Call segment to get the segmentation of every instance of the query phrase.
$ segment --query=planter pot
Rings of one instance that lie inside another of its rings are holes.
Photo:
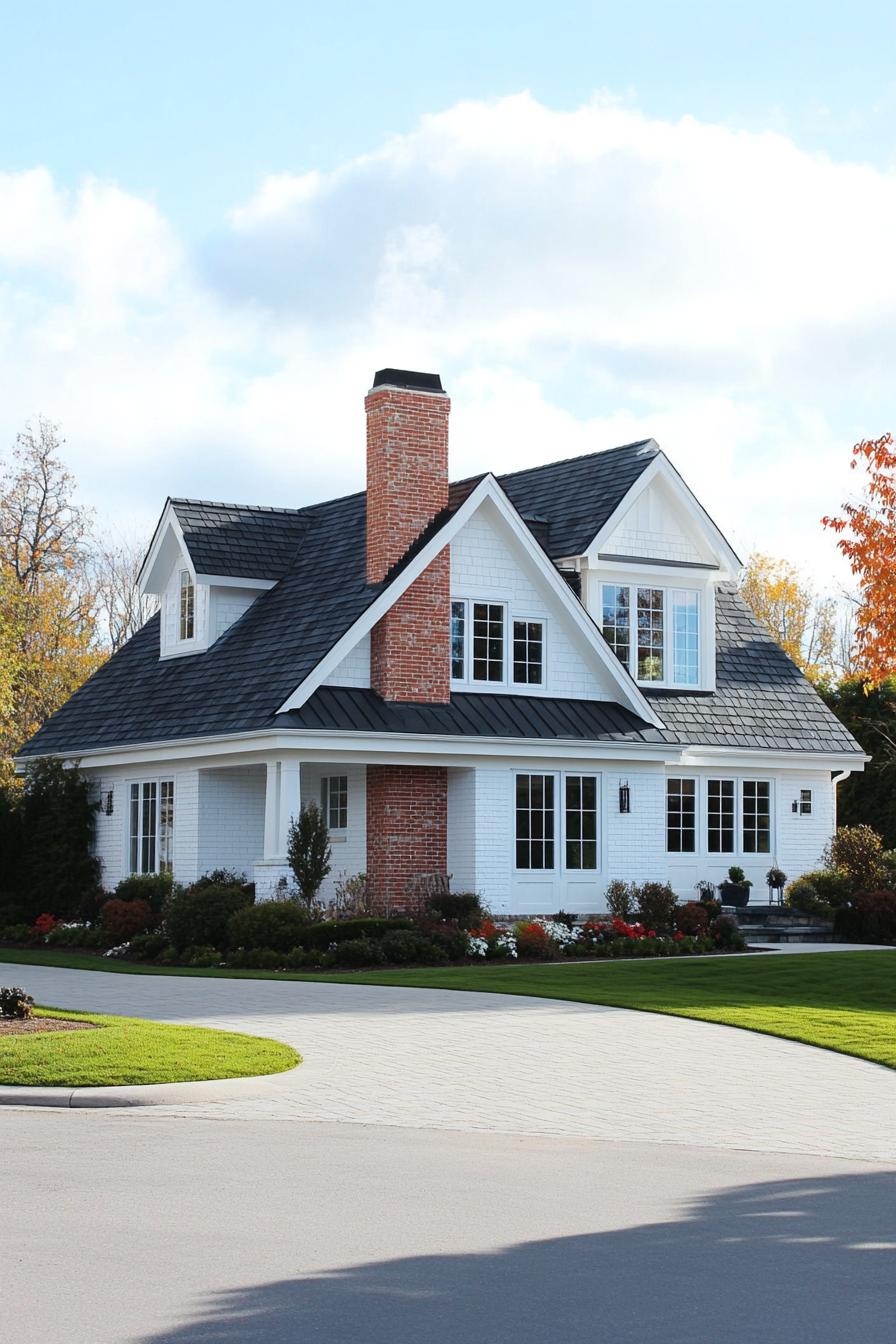
[[[719,884],[718,888],[722,904],[744,909],[748,904],[751,890],[750,885],[743,883],[734,883],[726,881]]]

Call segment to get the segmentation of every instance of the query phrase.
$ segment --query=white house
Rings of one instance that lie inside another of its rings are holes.
[[[760,888],[773,861],[792,876],[815,866],[834,826],[837,781],[864,764],[862,750],[783,653],[756,624],[735,591],[740,561],[653,439],[532,469],[448,484],[448,401],[437,375],[380,370],[367,397],[367,492],[299,509],[243,507],[169,498],[142,569],[141,587],[160,597],[161,611],[39,730],[19,759],[49,754],[82,761],[102,797],[96,838],[107,887],[129,872],[169,870],[184,883],[217,866],[242,870],[268,895],[284,874],[288,823],[307,799],[321,801],[331,830],[334,880],[364,870],[376,899],[399,902],[419,875],[450,874],[454,890],[476,890],[496,913],[600,910],[609,879],[668,879],[685,898],[699,879],[720,880],[736,862]]]

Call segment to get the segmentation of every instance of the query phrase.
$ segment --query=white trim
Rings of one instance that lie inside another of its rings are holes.
[[[453,515],[344,634],[277,711],[281,713],[301,707],[364,635],[368,633],[486,501],[490,500],[549,584],[619,690],[626,705],[636,714],[654,727],[663,727],[662,722],[634,682],[609,649],[595,622],[561,576],[527,527],[494,476],[488,474]],[[450,621],[450,608],[444,615]]]
[[[712,573],[716,582],[735,579],[743,566],[741,561],[717,526],[664,453],[659,449],[654,440],[649,440],[658,450],[657,454],[633,484],[586,549],[584,553],[591,568],[600,568],[607,563],[599,560],[599,553],[635,502],[654,480],[660,477],[671,490],[692,521],[706,539],[719,562],[720,569]]]
[[[263,591],[267,591],[277,586],[278,580],[269,580],[239,576],[197,573],[196,578],[197,583],[217,587],[231,587]]]

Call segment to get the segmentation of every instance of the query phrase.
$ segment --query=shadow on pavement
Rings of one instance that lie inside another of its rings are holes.
[[[201,1306],[189,1324],[143,1338],[143,1344],[365,1344],[572,1344],[578,1341],[645,1344],[893,1344],[896,1326],[896,1172],[742,1186],[695,1201],[679,1220],[506,1247],[494,1253],[431,1255],[366,1264],[225,1292]]]

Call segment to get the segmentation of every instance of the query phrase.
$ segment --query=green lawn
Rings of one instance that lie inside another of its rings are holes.
[[[26,964],[47,964],[115,972],[271,979],[316,980],[517,994],[594,1003],[690,1017],[773,1034],[857,1056],[896,1068],[896,952],[886,951],[785,955],[763,954],[671,960],[534,964],[505,964],[348,973],[319,973],[181,969],[143,966],[108,959],[54,952],[0,950],[0,960]]]
[[[98,1024],[100,1029],[0,1036],[0,1085],[86,1087],[179,1082],[254,1076],[283,1072],[300,1063],[300,1057],[287,1045],[265,1038],[188,1026],[174,1026],[132,1018],[70,1012],[54,1008],[35,1008],[35,1016],[47,1015]]]

